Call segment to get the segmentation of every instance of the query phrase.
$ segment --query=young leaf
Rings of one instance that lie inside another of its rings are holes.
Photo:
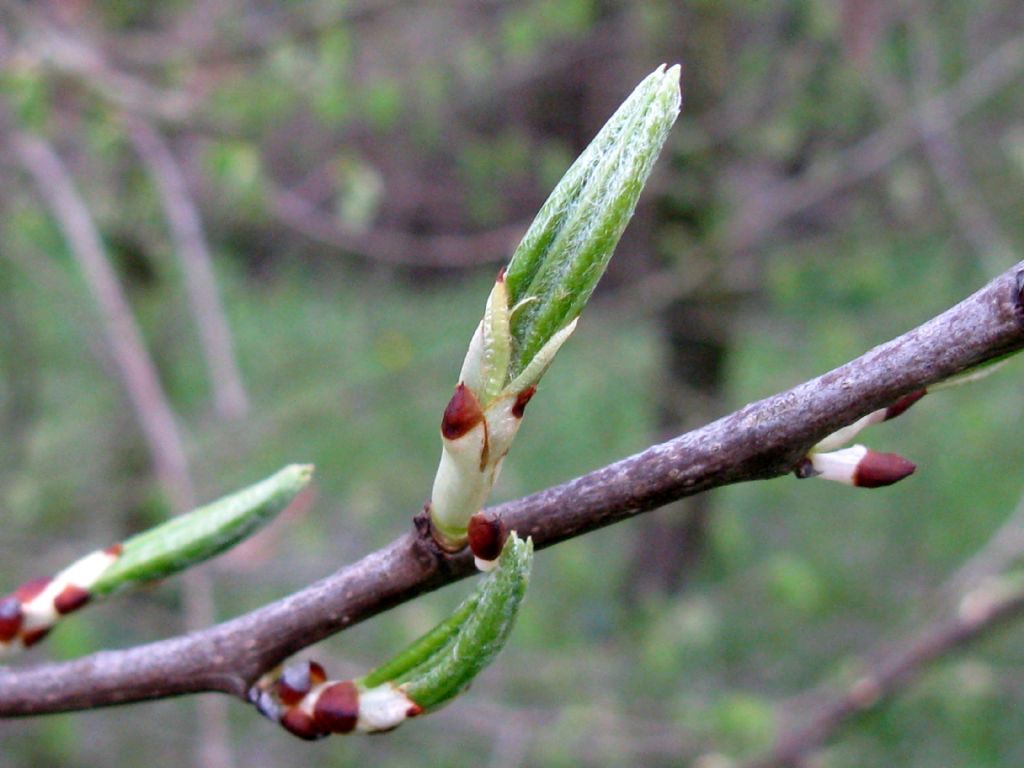
[[[0,654],[12,653],[41,641],[61,617],[81,607],[91,600],[130,586],[176,573],[226,550],[252,534],[279,513],[309,481],[313,467],[308,465],[292,465],[257,484],[107,548],[89,553],[50,578],[37,579],[22,585],[0,601]]]
[[[505,541],[496,568],[482,579],[475,591],[445,620],[390,660],[363,677],[352,680],[330,681],[319,664],[307,661],[268,673],[249,692],[249,699],[268,717],[302,739],[313,740],[335,733],[390,731],[409,718],[439,707],[463,691],[480,671],[486,667],[503,647],[513,627],[527,587],[532,560],[532,540],[521,540],[513,531]]]
[[[638,85],[572,166],[547,199],[513,256],[505,275],[512,306],[525,302],[512,319],[512,334],[516,346],[511,366],[513,376],[525,368],[547,340],[579,314],[603,274],[680,109],[679,65],[667,69],[660,67]]]
[[[557,352],[575,329],[576,319],[595,288],[629,219],[680,108],[679,67],[661,67],[640,83],[559,182],[517,248],[507,269],[500,272],[488,300],[483,318],[471,340],[455,392],[445,412],[441,427],[443,451],[434,482],[429,507],[435,539],[445,549],[456,550],[465,545],[468,520],[486,501],[521,422],[524,408]]]
[[[283,510],[312,477],[313,465],[291,465],[258,483],[184,515],[179,516],[123,541],[121,556],[93,585],[92,590],[97,595],[108,594],[129,585],[166,577],[212,557],[232,547],[266,524]]]

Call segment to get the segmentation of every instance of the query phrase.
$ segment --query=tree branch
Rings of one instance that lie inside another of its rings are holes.
[[[219,417],[228,420],[240,418],[248,412],[248,399],[234,354],[231,333],[218,292],[212,262],[200,215],[194,203],[183,173],[170,147],[158,130],[142,118],[127,113],[123,119],[128,135],[147,169],[160,199],[184,274],[186,291],[191,305],[212,388],[215,410]]]
[[[931,663],[978,640],[989,632],[1019,617],[1024,611],[1024,584],[994,580],[978,587],[966,594],[952,614],[937,619],[913,636],[906,639],[887,655],[881,656],[848,686],[830,694],[826,693],[815,706],[813,716],[797,727],[782,734],[770,751],[743,764],[741,768],[777,768],[802,765],[805,757],[825,743],[832,734],[852,718],[876,707],[923,673]]]
[[[815,442],[842,426],[899,398],[985,361],[1024,348],[1024,265],[1023,261],[961,303],[915,329],[873,349],[845,365],[783,393],[749,405],[717,421],[564,484],[494,508],[519,534],[532,536],[540,549],[625,519],[682,497],[729,484],[780,476],[792,470]],[[259,674],[299,650],[389,608],[473,573],[471,559],[465,554],[449,557],[435,549],[421,528],[296,593],[240,617],[202,631],[125,650],[102,652],[76,660],[0,671],[0,716],[19,716],[82,709],[204,691],[218,691],[242,697]]]
[[[310,240],[368,259],[387,263],[429,267],[453,268],[500,262],[506,260],[530,222],[516,222],[476,234],[452,234],[418,235],[394,229],[374,228],[361,232],[347,228],[322,212],[296,192],[278,187],[269,181],[266,188],[268,211],[282,223]]]
[[[63,162],[48,142],[38,136],[9,127],[9,119],[5,111],[0,118],[8,127],[7,141],[12,151],[34,183],[62,232],[70,252],[78,264],[97,306],[111,356],[145,438],[161,488],[176,512],[183,512],[195,506],[193,489],[185,451],[173,412],[162,386],[154,363],[146,349],[141,331],[107,254],[93,219]]]
[[[915,105],[870,135],[817,163],[794,180],[782,180],[754,192],[741,206],[741,214],[733,219],[738,223],[725,235],[726,245],[730,251],[744,251],[794,214],[871,177],[920,140],[926,139],[942,126],[922,123],[925,116],[941,114],[947,125],[952,125],[985,102],[1000,89],[1015,81],[1024,65],[1024,35],[1017,35],[1000,45],[949,88]]]

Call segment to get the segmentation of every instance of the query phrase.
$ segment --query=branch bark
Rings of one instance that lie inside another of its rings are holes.
[[[778,477],[791,471],[815,442],[844,425],[901,397],[987,360],[1024,348],[1024,261],[964,301],[922,325],[811,381],[743,408],[704,427],[560,485],[494,508],[510,526],[542,548],[628,518],[673,500],[732,483]],[[473,573],[472,559],[465,554],[449,557],[434,548],[420,526],[382,549],[285,598],[237,618],[202,631],[125,650],[102,652],[76,660],[0,671],[0,716],[21,716],[89,708],[206,691],[218,691],[242,697],[259,674],[299,650],[389,608]]]

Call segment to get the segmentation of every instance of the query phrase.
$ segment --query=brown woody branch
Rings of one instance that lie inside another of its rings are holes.
[[[749,405],[706,426],[560,485],[493,509],[522,535],[531,535],[539,549],[608,525],[683,497],[728,484],[780,476],[791,471],[814,443],[838,428],[909,393],[988,360],[1024,348],[1024,265],[1023,261],[962,302],[915,329],[834,370],[783,393]],[[324,579],[281,600],[204,631],[120,651],[101,652],[77,660],[0,671],[0,716],[21,716],[79,709],[206,691],[218,691],[241,697],[262,672],[303,648],[389,608],[473,573],[472,561],[465,555],[450,557],[436,550],[419,529]]]

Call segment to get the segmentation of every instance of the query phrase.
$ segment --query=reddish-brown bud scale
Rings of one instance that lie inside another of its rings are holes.
[[[52,627],[42,627],[25,633],[22,638],[23,645],[27,648],[31,647],[43,640],[49,633]]]
[[[20,601],[23,605],[29,602],[45,589],[51,580],[49,577],[42,577],[30,581],[23,584],[14,590],[13,596]]]
[[[908,409],[927,394],[927,389],[921,389],[907,394],[897,400],[886,409],[885,416],[885,420],[893,419],[900,415]]]
[[[89,591],[70,583],[62,592],[53,599],[53,606],[60,615],[65,615],[80,608],[87,603],[92,596]]]
[[[69,614],[86,604],[91,599],[91,594],[86,590],[74,585],[68,585],[54,600],[54,606],[59,615],[64,615]]]
[[[309,691],[313,685],[311,678],[311,665],[305,661],[285,668],[276,684],[276,692],[279,699],[285,706],[292,706],[298,703]]]
[[[908,460],[896,454],[890,453],[882,453],[869,450],[856,467],[854,478],[854,486],[871,488],[887,486],[897,482],[912,474],[916,469],[916,465]]]
[[[482,560],[489,561],[496,560],[501,553],[508,535],[506,527],[501,519],[493,514],[482,511],[471,516],[468,525],[468,540],[470,548],[474,556]]]
[[[120,543],[116,543],[107,547],[104,551],[107,554],[115,557],[119,557],[122,553],[123,549],[123,545]]]
[[[441,431],[444,438],[450,440],[458,439],[467,433],[484,420],[484,414],[473,392],[460,382],[446,408],[442,420]]]
[[[406,716],[409,718],[417,716],[423,713],[423,708],[419,705],[414,702],[412,702],[409,707],[406,711]]]
[[[314,721],[317,728],[327,733],[348,733],[355,729],[358,720],[359,710],[359,691],[352,681],[343,681],[331,685],[324,689],[317,698],[314,708]]]
[[[499,270],[496,279],[496,283],[501,283],[505,282],[506,267],[502,266]]]
[[[536,392],[536,385],[531,385],[519,393],[512,407],[511,412],[514,417],[521,419],[524,414],[526,406]]]
[[[317,728],[312,717],[298,707],[293,707],[287,711],[281,719],[281,725],[292,734],[303,740],[311,741],[326,737],[328,733]]]
[[[814,477],[819,474],[815,469],[810,458],[804,457],[794,470],[794,475],[799,479],[806,479]]]
[[[308,664],[308,668],[311,684],[314,686],[324,683],[327,679],[327,675],[325,669],[317,662],[311,660]]]
[[[23,615],[21,607],[21,602],[14,596],[12,595],[0,600],[0,642],[8,643],[16,637],[21,628],[23,619]]]

